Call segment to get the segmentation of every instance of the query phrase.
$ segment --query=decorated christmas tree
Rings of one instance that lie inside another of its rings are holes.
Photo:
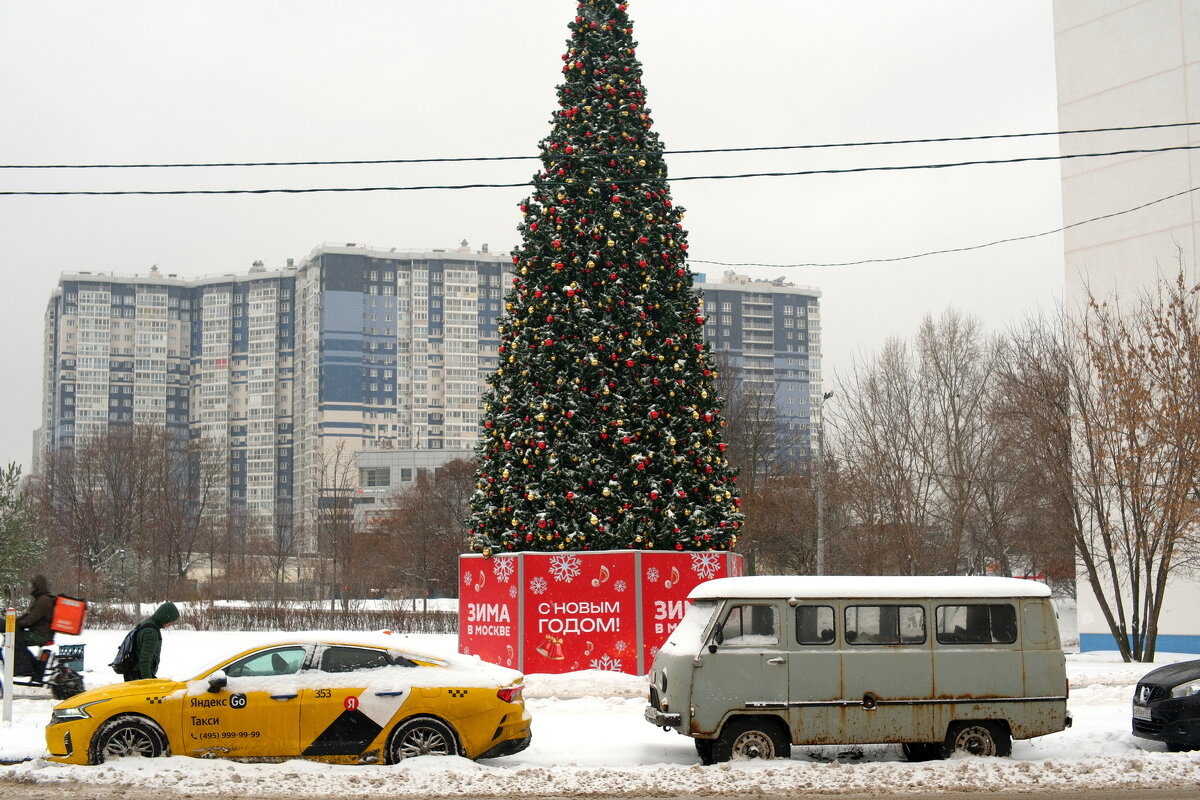
[[[485,555],[522,550],[605,550],[614,549],[725,550],[734,548],[742,518],[732,469],[724,457],[723,420],[711,352],[702,339],[704,317],[687,264],[683,209],[672,204],[662,146],[652,126],[626,2],[582,0],[572,23],[550,133],[540,144],[542,168],[534,177],[532,195],[522,204],[521,243],[513,252],[514,276],[500,330],[499,367],[488,381],[470,526],[470,546]]]

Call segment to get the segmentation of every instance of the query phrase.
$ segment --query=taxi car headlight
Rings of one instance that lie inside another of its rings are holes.
[[[1189,697],[1195,695],[1200,695],[1200,679],[1194,679],[1174,687],[1171,690],[1171,698],[1178,698]]]
[[[103,699],[76,706],[61,708],[56,708],[52,710],[52,715],[51,724],[67,722],[77,720],[90,718],[91,716],[87,709],[90,707],[107,701],[107,699]]]

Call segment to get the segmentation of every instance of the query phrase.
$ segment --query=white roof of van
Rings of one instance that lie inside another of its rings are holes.
[[[952,597],[959,598],[1048,597],[1051,589],[1043,583],[1025,579],[977,576],[747,576],[711,580],[698,584],[689,595],[689,599],[752,598],[899,598]]]

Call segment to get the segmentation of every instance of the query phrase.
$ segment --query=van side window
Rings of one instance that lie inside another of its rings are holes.
[[[825,645],[832,644],[834,640],[834,611],[832,607],[826,606],[798,606],[796,610],[796,635],[797,643],[803,645]]]
[[[926,638],[924,607],[916,606],[884,605],[846,606],[844,633],[846,642],[852,645],[877,644],[923,644]]]
[[[758,646],[778,644],[779,638],[774,606],[745,604],[732,606],[718,634],[718,644],[741,646]]]
[[[936,638],[939,643],[950,644],[1011,644],[1017,639],[1016,609],[1010,604],[964,604],[939,606],[936,610]]]

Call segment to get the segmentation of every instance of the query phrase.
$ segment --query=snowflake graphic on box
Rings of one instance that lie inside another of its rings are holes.
[[[650,583],[656,583],[660,576],[659,569],[652,567],[646,571],[645,576],[646,580]]]
[[[468,587],[472,586],[473,582],[473,573],[468,571],[464,575],[463,579],[464,585]]]
[[[718,573],[720,566],[720,556],[716,553],[699,553],[691,555],[692,563],[692,569],[700,579],[705,580],[713,578]]]
[[[622,671],[621,659],[614,659],[607,655],[605,655],[600,658],[591,660],[591,668],[593,669],[618,672]]]
[[[540,595],[546,592],[548,588],[547,582],[544,578],[540,577],[534,577],[530,582],[529,589],[533,594]]]
[[[575,577],[580,576],[582,560],[577,556],[564,554],[551,556],[549,571],[556,581],[571,583]]]
[[[627,584],[622,580],[618,580],[614,582],[613,587],[614,591],[619,593],[627,590]]]
[[[515,584],[509,588],[509,594],[510,598],[516,598],[518,594],[518,590]]]
[[[507,583],[513,575],[515,558],[510,557],[497,557],[494,561],[493,572],[497,579],[502,583]]]
[[[617,653],[624,653],[628,645],[625,641],[619,640],[614,644],[614,648]]]

